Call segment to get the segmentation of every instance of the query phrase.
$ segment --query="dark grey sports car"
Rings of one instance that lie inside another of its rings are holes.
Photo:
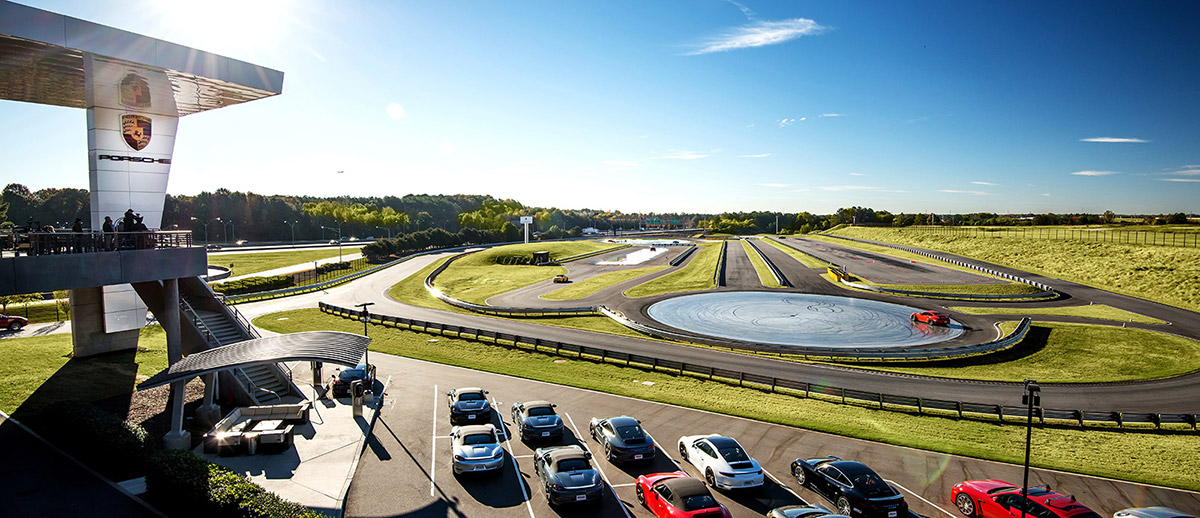
[[[797,459],[791,463],[792,474],[801,486],[807,487],[835,504],[838,513],[855,518],[905,518],[908,514],[908,507],[902,494],[884,481],[870,467],[858,462],[841,460],[837,457],[830,456],[825,458],[807,459]]]
[[[512,423],[519,431],[522,440],[549,439],[561,439],[564,433],[562,420],[554,411],[555,405],[541,400],[522,403],[514,403],[511,410]]]
[[[654,459],[656,449],[652,438],[642,428],[638,420],[628,416],[620,416],[609,418],[592,418],[589,424],[589,431],[593,439],[599,443],[605,453],[606,458],[611,462],[623,462]]]
[[[491,408],[487,398],[488,392],[478,387],[455,388],[447,393],[450,412],[450,424],[457,424],[467,422],[480,422],[485,423],[491,420]]]
[[[599,474],[590,464],[591,455],[576,445],[540,448],[535,451],[535,470],[542,484],[548,502],[554,506],[572,502],[593,502],[602,500],[603,483]]]

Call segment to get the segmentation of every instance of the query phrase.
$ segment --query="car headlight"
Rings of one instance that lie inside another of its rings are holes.
[[[463,456],[455,454],[453,457],[455,461],[464,461],[465,459]]]
[[[494,459],[498,459],[502,458],[504,454],[504,450],[502,449],[498,449],[496,453],[491,457]]]

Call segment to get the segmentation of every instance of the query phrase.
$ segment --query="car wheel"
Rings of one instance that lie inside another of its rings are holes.
[[[959,493],[955,499],[955,503],[959,511],[964,515],[968,517],[973,517],[975,514],[975,504],[972,498],[967,493]]]
[[[9,324],[8,329],[9,330],[14,332],[18,331],[23,328],[23,324],[22,323],[18,321],[14,321]]]
[[[850,516],[851,511],[851,507],[849,501],[845,496],[842,496],[837,499],[836,504],[839,514],[846,516]]]
[[[801,487],[806,487],[806,476],[804,468],[798,465],[793,467],[793,475],[797,482]]]
[[[637,500],[641,505],[645,506],[645,498],[644,491],[641,485],[637,483],[636,488],[636,496]]]
[[[604,451],[606,460],[610,462],[613,462],[613,457],[611,445],[605,445],[605,449]]]
[[[716,488],[715,479],[714,474],[711,468],[708,468],[705,473],[705,480],[707,484],[711,487]]]
[[[682,459],[686,461],[688,458],[687,450],[685,445],[681,443],[680,445],[679,443],[679,452]]]

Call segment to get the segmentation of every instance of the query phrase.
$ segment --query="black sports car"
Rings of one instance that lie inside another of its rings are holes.
[[[514,403],[511,410],[511,415],[514,425],[518,430],[522,440],[547,439],[561,439],[564,433],[563,423],[561,418],[554,411],[554,405],[546,401],[530,401],[523,403]]]
[[[620,416],[609,418],[592,418],[589,424],[589,431],[593,439],[597,441],[604,450],[606,458],[611,462],[622,462],[653,459],[655,452],[655,445],[651,437],[642,429],[638,420],[628,416]]]
[[[894,488],[885,482],[870,467],[858,462],[841,460],[837,457],[830,456],[825,458],[809,459],[797,459],[791,463],[792,474],[800,485],[808,488],[821,495],[835,505],[839,514],[857,518],[861,517],[902,518],[908,516],[908,507],[902,495]]]
[[[450,412],[450,424],[457,424],[465,422],[490,422],[491,410],[487,397],[488,392],[478,387],[465,387],[451,390],[447,393]]]
[[[548,502],[554,506],[572,502],[599,502],[603,495],[603,483],[599,474],[589,463],[591,455],[576,445],[540,448],[535,450],[534,459],[535,470],[541,481]]]

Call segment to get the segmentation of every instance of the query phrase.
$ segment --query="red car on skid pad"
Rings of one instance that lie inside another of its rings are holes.
[[[690,477],[683,471],[660,473],[639,476],[636,485],[636,493],[638,501],[648,508],[658,518],[731,518],[730,512],[714,499],[708,488],[702,480]]]
[[[991,479],[987,480],[964,481],[954,485],[951,491],[951,498],[961,513],[968,517],[991,518],[1022,518],[1022,507],[1027,518],[1100,518],[1098,514],[1076,501],[1073,495],[1064,495],[1054,492],[1047,486],[1036,486],[1028,488],[1028,498],[1022,496],[1020,488],[1002,480]]]
[[[910,314],[910,319],[915,322],[920,322],[932,325],[947,325],[950,323],[950,319],[948,315],[935,311],[925,311]]]

